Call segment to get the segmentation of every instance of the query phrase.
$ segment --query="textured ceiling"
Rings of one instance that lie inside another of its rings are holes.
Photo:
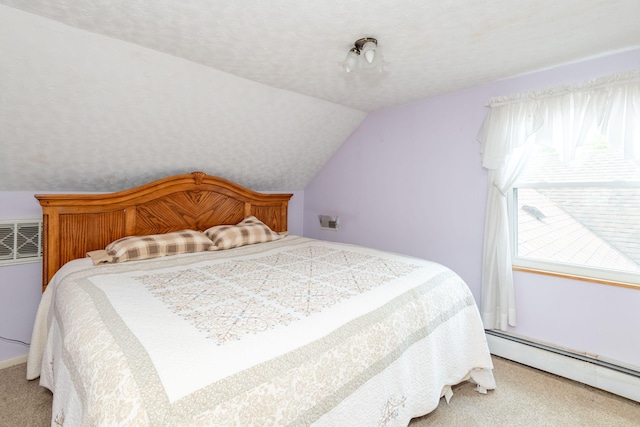
[[[0,0],[4,4],[59,21],[69,25],[123,40],[200,63],[256,82],[308,95],[365,111],[370,111],[506,77],[640,44],[640,0],[482,0],[385,0],[381,1],[345,0],[318,1],[280,0],[261,1],[179,0],[158,1],[138,0],[65,0]],[[376,36],[389,64],[384,75],[365,76],[345,75],[336,67],[355,40],[364,36]]]
[[[0,0],[0,89],[0,190],[67,191],[116,191],[169,175],[200,170],[230,179],[257,190],[301,191],[369,112],[520,74],[611,52],[640,46],[640,0],[446,0],[384,0],[367,2],[360,0],[303,1],[131,0]],[[338,66],[355,40],[365,36],[377,37],[388,65],[383,73],[344,73]]]

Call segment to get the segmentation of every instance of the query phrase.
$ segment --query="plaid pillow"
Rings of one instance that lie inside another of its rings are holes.
[[[233,248],[258,243],[266,242],[276,240],[283,238],[286,234],[281,234],[274,232],[265,224],[253,216],[249,216],[236,225],[222,225],[211,227],[204,232],[211,240],[213,243],[211,250],[220,250]]]
[[[145,259],[192,252],[208,251],[213,243],[204,233],[192,230],[184,230],[180,231],[161,234],[141,236],[128,236],[117,240],[109,244],[105,249],[108,255],[111,256],[111,262],[120,262]]]

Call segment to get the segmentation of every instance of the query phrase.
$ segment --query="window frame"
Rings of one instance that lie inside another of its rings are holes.
[[[629,288],[640,289],[640,273],[636,273],[618,270],[606,269],[581,265],[549,261],[522,257],[517,254],[518,244],[518,210],[517,189],[522,188],[594,187],[610,187],[614,184],[621,187],[640,187],[640,181],[589,182],[574,182],[563,182],[515,183],[507,195],[507,206],[511,252],[512,264],[512,270],[560,277]]]

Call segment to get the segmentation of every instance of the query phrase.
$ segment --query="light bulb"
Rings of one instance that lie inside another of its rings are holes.
[[[348,53],[345,59],[342,63],[338,64],[348,73],[352,71],[356,68],[357,64],[357,60],[359,55],[359,52],[355,49],[351,49]]]
[[[363,47],[362,50],[364,54],[364,56],[368,63],[373,63],[375,56],[376,47],[377,47],[376,43],[372,42],[366,42]]]

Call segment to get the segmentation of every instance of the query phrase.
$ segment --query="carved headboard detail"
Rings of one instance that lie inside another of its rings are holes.
[[[254,215],[275,231],[287,231],[287,216],[288,202],[293,194],[267,194],[255,192],[223,178],[207,175],[201,171],[161,179],[132,189],[106,194],[39,194],[35,196],[40,202],[43,212],[43,290],[61,265],[71,260],[84,257],[88,251],[102,249],[111,242],[125,236],[155,234],[188,229],[203,231],[211,226],[223,224],[236,224],[247,216]]]

